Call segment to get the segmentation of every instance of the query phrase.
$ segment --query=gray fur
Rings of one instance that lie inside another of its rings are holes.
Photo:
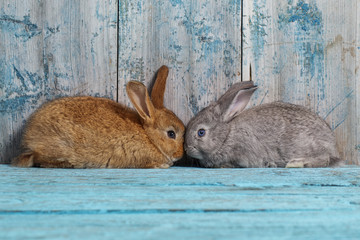
[[[244,110],[240,106],[237,113],[232,118],[226,119],[224,115],[231,104],[246,105],[255,89],[252,81],[235,84],[216,102],[203,109],[188,123],[185,139],[185,150],[188,155],[199,160],[204,167],[322,167],[335,166],[340,163],[339,155],[336,149],[335,136],[325,121],[319,116],[302,106],[280,102],[265,104]],[[206,129],[205,137],[200,137],[196,134],[200,128]],[[236,98],[247,103],[236,103]]]

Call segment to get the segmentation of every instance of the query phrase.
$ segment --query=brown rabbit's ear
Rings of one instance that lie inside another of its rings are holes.
[[[240,89],[233,98],[226,98],[227,102],[223,102],[222,104],[223,110],[222,108],[223,120],[224,122],[228,122],[236,116],[241,112],[242,112],[247,105],[252,95],[257,88],[257,86],[251,86],[253,87],[242,89]]]
[[[163,108],[164,106],[164,97],[166,85],[166,81],[168,76],[169,70],[167,66],[164,65],[158,70],[156,79],[153,87],[151,93],[151,99],[154,106],[154,107],[159,108]]]
[[[134,81],[131,81],[127,84],[126,89],[127,93],[133,105],[139,114],[144,120],[148,120],[152,118],[153,116],[154,111],[154,107],[152,103],[148,94],[147,89],[142,83]]]

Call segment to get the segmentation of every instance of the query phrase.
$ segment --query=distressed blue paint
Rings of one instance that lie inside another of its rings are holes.
[[[170,0],[171,5],[174,7],[176,7],[178,5],[184,5],[183,1],[181,0]]]
[[[20,74],[19,70],[13,65],[14,70],[17,78],[21,81],[22,86],[24,86],[24,90],[27,91],[28,91],[27,85],[26,85],[24,77]]]
[[[38,93],[41,92],[43,85],[43,80],[37,73],[33,73],[26,70],[22,71],[18,70],[14,65],[10,68],[8,70],[10,77],[1,78],[0,82],[4,87],[4,95],[0,99],[0,110],[4,112],[15,113],[16,108],[23,109],[24,105],[24,101],[25,102],[32,96],[37,96]],[[13,80],[15,77],[20,80],[21,85],[16,85]],[[12,68],[13,72],[9,70]],[[9,67],[6,64],[5,67]]]
[[[285,13],[280,13],[278,17],[279,19],[278,21],[280,25],[280,29],[283,28],[287,28],[287,23],[296,23],[298,30],[304,32],[305,34],[309,34],[313,31],[317,31],[319,35],[323,33],[323,26],[321,13],[317,7],[315,3],[310,5],[303,0],[299,0],[294,7],[294,0],[288,0],[288,5]]]
[[[55,27],[51,27],[47,26],[44,28],[46,29],[44,39],[45,41],[50,37],[60,32],[60,27],[59,25]]]
[[[126,0],[119,0],[118,5],[119,3],[119,21],[120,19],[119,26],[119,30],[122,31],[123,31],[125,26],[128,21],[128,20],[129,2]]]
[[[341,119],[333,124],[331,124],[331,129],[334,131],[335,130],[344,123],[348,116],[348,114],[344,114]]]
[[[0,99],[0,111],[4,113],[10,113],[14,115],[19,111],[23,111],[25,106],[28,106],[24,103],[30,103],[29,107],[34,108],[38,104],[30,104],[32,103],[31,99],[39,99],[40,95],[44,95],[44,93],[42,92],[44,84],[44,79],[36,73],[31,72],[26,70],[19,70],[14,64],[10,69],[10,66],[6,65],[8,69],[10,77],[2,79],[0,80],[4,86],[4,95]],[[20,81],[20,85],[15,84],[14,80],[15,76]]]
[[[198,102],[199,102],[199,100],[197,96],[196,97],[194,93],[191,93],[189,97],[189,106],[193,114],[196,115],[201,109]]]
[[[41,34],[43,29],[39,29],[38,26],[30,21],[30,15],[27,15],[23,16],[23,20],[16,19],[16,17],[9,15],[5,14],[1,14],[0,17],[0,27],[1,31],[4,31],[12,33],[17,38],[21,38],[23,42],[27,41],[32,38]]]
[[[42,82],[42,78],[36,73],[28,72],[30,71],[24,70],[24,71],[26,75],[26,80],[20,71],[13,64],[13,67],[16,77],[20,80],[22,85],[18,89],[17,87],[13,88],[7,88],[6,91],[8,94],[7,98],[8,96],[15,91],[19,94],[26,93],[30,91],[39,91],[41,88],[43,84]]]
[[[14,121],[18,118],[19,113],[28,111],[38,106],[40,98],[46,96],[47,99],[58,96],[60,94],[53,94],[47,83],[48,79],[48,75],[45,71],[45,79],[42,75],[42,71],[33,72],[26,69],[19,69],[22,64],[21,56],[16,56],[8,59],[6,55],[1,57],[1,71],[0,84],[2,87],[4,95],[1,96],[0,101],[0,110],[3,114],[8,113],[12,117]],[[19,20],[16,16],[6,14],[2,12],[0,16],[0,24],[1,32],[12,39],[11,46],[13,49],[21,47],[24,43],[18,46],[19,42],[25,42],[42,33],[43,29],[39,28],[36,24],[30,21],[30,15],[23,16],[23,20]],[[58,26],[53,28],[48,27],[45,33],[45,38],[60,31]],[[48,67],[45,63],[45,70],[49,70]]]
[[[95,14],[96,14],[96,18],[101,21],[104,21],[107,17],[103,15],[100,11],[100,1],[97,1],[96,5],[96,9]]]
[[[175,51],[179,53],[180,52],[182,51],[183,47],[180,45],[174,44],[169,46],[175,50]]]
[[[315,3],[311,4],[306,3],[302,0],[299,0],[295,5],[293,0],[288,0],[288,5],[286,9],[280,9],[278,16],[278,26],[285,36],[294,35],[294,43],[293,48],[299,58],[298,62],[301,67],[300,74],[301,79],[293,82],[288,81],[285,85],[284,100],[289,101],[293,101],[294,95],[300,95],[293,92],[292,89],[298,89],[295,87],[299,84],[304,84],[308,87],[313,86],[310,82],[315,82],[317,91],[315,94],[317,105],[315,110],[319,110],[321,102],[326,100],[325,91],[326,87],[325,85],[324,66],[325,56],[324,52],[325,46],[325,42],[323,38],[323,23],[322,14],[317,7]],[[307,96],[302,95],[302,102]],[[295,23],[295,28],[291,27]]]
[[[353,97],[353,94],[354,90],[351,90],[350,92],[343,97],[343,99],[342,99],[338,102],[337,103],[335,106],[331,107],[329,111],[326,114],[324,118],[325,119],[332,113],[346,100],[351,97]]]
[[[229,9],[232,10],[233,10],[233,14],[237,15],[241,14],[241,0],[233,0],[229,2]],[[238,25],[237,27],[239,27]]]
[[[295,39],[294,48],[301,58],[300,57],[299,62],[302,67],[301,76],[308,75],[312,78],[316,76],[320,93],[319,94],[319,100],[324,100],[324,75],[323,77],[324,69],[324,50],[323,27],[322,15],[315,3],[310,5],[301,0],[299,0],[295,6],[292,6],[294,0],[288,0],[288,5],[286,10],[280,10],[278,17],[279,30],[283,31],[285,36],[294,33]],[[290,27],[292,23],[296,24],[296,28],[295,31],[290,31]]]
[[[97,19],[101,22],[106,22],[109,20],[110,25],[108,26],[115,27],[116,27],[117,17],[117,16],[116,12],[103,12],[100,4],[104,4],[104,2],[102,1],[98,1],[96,2],[95,11],[95,15]],[[114,7],[115,9],[116,5],[111,1],[109,1],[109,5]],[[119,2],[121,2],[120,0]]]
[[[223,46],[223,41],[219,39],[219,37],[213,27],[209,24],[208,24],[207,20],[203,19],[199,21],[195,21],[191,18],[183,22],[183,23],[187,30],[187,33],[193,37],[192,42],[193,40],[192,51],[201,53],[201,57],[196,60],[199,62],[202,60],[210,57],[214,54],[218,52]],[[200,49],[198,49],[198,44],[200,44]]]
[[[26,110],[33,109],[38,106],[33,104],[32,104],[34,100],[39,99],[42,94],[38,93],[39,94],[31,95],[24,95],[2,100],[1,98],[0,103],[0,113],[2,114],[9,113],[13,114],[13,118],[15,118],[15,114],[20,111],[24,111]]]
[[[92,63],[94,67],[96,63],[96,53],[94,48],[94,44],[96,40],[96,37],[100,36],[99,35],[98,33],[94,33],[92,34],[91,43],[91,53]],[[95,73],[95,69],[93,69],[93,73]]]
[[[47,30],[52,33],[54,34],[60,32],[60,26],[56,26],[58,27],[47,27]]]
[[[266,1],[267,0],[254,0],[253,3],[253,13],[249,19],[249,23],[250,33],[251,34],[250,39],[252,43],[252,48],[255,64],[254,63],[255,69],[258,65],[258,60],[263,56],[264,48],[264,47],[266,43],[266,37],[267,35],[266,30],[268,30],[268,22],[270,21],[270,17],[266,11],[265,5]]]

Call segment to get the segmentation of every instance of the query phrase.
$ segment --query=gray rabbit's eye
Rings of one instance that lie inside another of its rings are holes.
[[[171,130],[167,132],[168,137],[174,139],[176,138],[176,135],[174,131]]]
[[[201,137],[205,136],[206,131],[203,129],[199,129],[198,132],[198,136]]]

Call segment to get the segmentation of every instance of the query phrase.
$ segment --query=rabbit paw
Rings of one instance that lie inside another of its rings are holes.
[[[293,159],[288,162],[285,167],[288,168],[304,168],[305,164],[305,159],[301,158],[296,158],[298,159]]]
[[[157,166],[154,168],[161,169],[165,169],[170,167],[172,165],[165,163],[163,164],[162,164],[158,166]]]

